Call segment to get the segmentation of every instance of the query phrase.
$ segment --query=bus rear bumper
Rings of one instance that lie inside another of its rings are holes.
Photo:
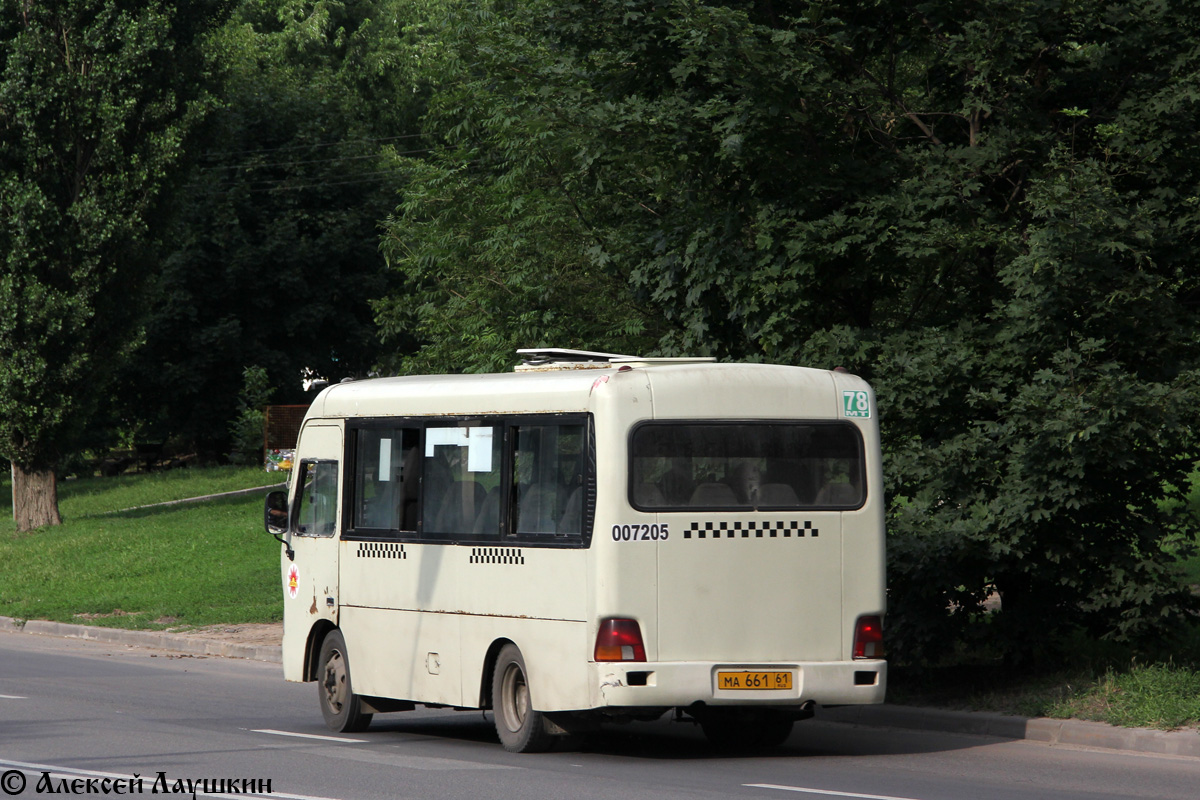
[[[886,691],[887,663],[881,659],[837,662],[800,662],[737,664],[710,662],[631,662],[590,664],[598,694],[594,707],[685,707],[698,703],[716,706],[795,706],[813,702],[823,705],[861,705],[883,703]],[[754,688],[767,682],[787,684],[778,688]],[[790,675],[790,682],[781,676],[785,673]]]

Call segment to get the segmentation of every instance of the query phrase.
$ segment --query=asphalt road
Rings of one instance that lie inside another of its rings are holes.
[[[667,722],[618,727],[545,755],[513,755],[499,747],[489,717],[477,712],[426,710],[378,716],[367,734],[333,735],[322,725],[314,685],[285,684],[276,665],[235,659],[191,657],[84,641],[0,632],[0,790],[25,799],[44,794],[112,794],[118,786],[130,794],[190,793],[187,781],[208,779],[209,796],[220,796],[218,780],[235,779],[240,793],[286,800],[437,798],[604,798],[847,798],[924,800],[1030,798],[1200,798],[1200,760],[1106,752],[974,736],[868,728],[813,720],[800,723],[786,745],[770,752],[732,757],[715,752],[692,725]]]

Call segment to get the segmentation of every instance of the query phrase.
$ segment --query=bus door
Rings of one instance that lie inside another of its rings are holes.
[[[284,558],[285,618],[290,621],[284,630],[293,632],[303,642],[314,623],[323,618],[337,624],[338,594],[338,540],[342,433],[337,425],[308,424],[302,431],[296,455],[292,503],[292,522],[289,534],[292,559]],[[288,648],[285,641],[285,663]]]

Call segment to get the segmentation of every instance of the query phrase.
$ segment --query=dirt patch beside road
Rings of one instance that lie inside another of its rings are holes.
[[[198,638],[224,641],[236,644],[281,646],[283,623],[250,623],[232,625],[217,625],[185,630],[177,630],[167,629],[166,632]]]

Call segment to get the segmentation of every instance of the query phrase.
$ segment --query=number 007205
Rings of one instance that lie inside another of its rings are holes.
[[[612,541],[663,541],[669,539],[669,527],[667,522],[660,524],[644,524],[612,525]]]

